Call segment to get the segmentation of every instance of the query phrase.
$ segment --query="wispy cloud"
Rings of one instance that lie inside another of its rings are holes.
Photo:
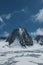
[[[3,20],[1,16],[0,18],[0,22],[3,22]]]
[[[23,13],[26,14],[28,10],[27,6],[26,8],[20,9],[22,10],[17,10],[7,14],[4,14],[0,15],[0,22],[2,23],[0,27],[0,28],[4,26],[3,24],[5,24],[5,20],[8,20],[8,23],[10,19],[11,21],[11,18],[15,17],[15,14],[19,14],[19,16],[22,12]],[[27,18],[27,16],[25,17]],[[25,20],[27,21],[27,19]],[[23,15],[24,14],[22,14],[22,15]]]
[[[0,16],[1,18],[9,20],[12,16],[12,13],[7,13],[9,14],[3,14]]]
[[[20,10],[24,12],[25,10],[26,9],[22,9]]]
[[[0,23],[0,29],[4,27],[3,26],[7,25],[5,23],[5,19],[8,20],[10,20],[12,16],[12,14],[8,13],[9,14],[4,14],[0,15],[0,21],[1,25]]]
[[[2,29],[3,28],[5,24],[3,19],[0,15],[0,21],[1,25],[0,23],[0,29]]]
[[[35,22],[38,22],[42,23],[43,21],[43,8],[41,9],[40,9],[38,13],[33,16],[32,17]]]
[[[9,36],[9,33],[5,31],[3,35],[4,36]]]
[[[42,2],[43,2],[43,0],[39,0]]]
[[[8,20],[12,17],[12,14],[8,14],[8,16],[7,14],[5,18]]]
[[[8,19],[6,20],[12,19],[10,18],[14,16],[12,15],[15,15],[17,13],[23,13],[21,12],[27,13],[28,9],[27,7],[20,10],[17,10],[7,14],[3,14],[0,16],[0,20],[3,21],[3,19]]]
[[[35,32],[31,32],[31,35],[35,36],[38,35],[43,35],[43,28],[38,28]]]
[[[4,14],[3,13],[0,17],[0,21],[3,21],[3,19],[7,19],[8,20],[12,18],[10,17],[14,17],[12,16],[16,14],[14,13],[20,13],[25,11],[26,10],[22,9],[18,11],[13,11],[12,13]]]

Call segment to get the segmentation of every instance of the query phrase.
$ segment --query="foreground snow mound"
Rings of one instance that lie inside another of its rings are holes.
[[[5,39],[4,42],[2,39],[0,42],[0,65],[24,65],[22,64],[27,65],[43,65],[43,46],[38,45],[40,44],[35,44],[38,42],[34,41],[34,45],[29,47],[24,48],[23,46],[22,48],[20,44],[19,46],[19,41],[16,39],[14,43],[10,46],[9,45],[8,41],[7,43]]]

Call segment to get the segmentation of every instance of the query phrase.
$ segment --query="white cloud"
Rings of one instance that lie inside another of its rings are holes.
[[[1,16],[0,18],[0,22],[3,22],[3,20]]]
[[[41,8],[37,14],[33,16],[34,20],[41,23],[43,22],[43,7],[42,10]]]
[[[42,28],[38,28],[35,32],[31,32],[31,35],[35,36],[38,35],[43,35],[43,28],[41,29]]]

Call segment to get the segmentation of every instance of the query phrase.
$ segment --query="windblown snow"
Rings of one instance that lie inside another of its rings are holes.
[[[14,43],[10,46],[9,47],[8,42],[5,41],[7,40],[0,40],[0,65],[43,65],[43,46],[40,46],[39,43],[38,45],[36,41],[34,41],[34,45],[29,47],[23,48],[21,47],[18,40],[16,38],[15,42],[12,42]]]

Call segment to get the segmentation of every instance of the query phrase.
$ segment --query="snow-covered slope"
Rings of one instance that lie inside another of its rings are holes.
[[[15,40],[15,42],[13,43],[13,45],[10,46],[8,45],[8,42],[6,42],[6,40],[2,40],[0,41],[0,65],[43,65],[43,46],[41,46],[39,44],[36,44],[37,43],[36,41],[33,41],[34,42],[34,45],[29,47],[26,47],[26,48],[20,46],[19,43],[17,39]],[[14,43],[15,43],[15,44]],[[17,44],[18,43],[18,44]]]
[[[41,37],[42,40],[41,40],[38,38],[39,40],[39,42],[35,41],[37,40],[33,38],[33,40],[31,37],[24,28],[18,28],[14,30],[8,37],[3,39],[3,37],[1,37],[0,42],[0,65],[43,65],[43,46],[40,45],[40,42],[42,41],[43,44],[43,38]],[[6,39],[7,39],[7,40],[6,41]]]

